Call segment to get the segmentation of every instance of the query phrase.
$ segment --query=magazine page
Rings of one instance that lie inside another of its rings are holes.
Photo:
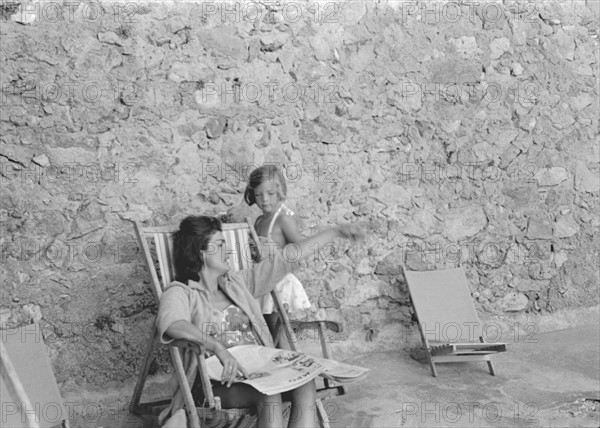
[[[270,395],[292,390],[308,382],[319,375],[340,383],[348,383],[357,381],[365,378],[369,370],[364,368],[298,352],[253,345],[245,345],[228,348],[229,352],[238,360],[248,374],[247,378],[239,378],[235,382],[242,382],[252,386],[263,394]],[[223,367],[215,355],[206,360],[209,378],[220,382]]]
[[[271,348],[255,345],[244,345],[227,349],[240,363],[248,374],[248,378],[240,378],[236,381],[248,384],[266,395],[270,395],[294,389],[308,382],[322,372],[324,368],[314,357],[297,352]],[[223,367],[215,355],[206,360],[209,378],[220,381]]]
[[[366,377],[370,369],[365,368],[340,362],[335,360],[318,357],[314,357],[316,361],[320,363],[325,368],[321,376],[328,378],[340,383],[356,382]]]

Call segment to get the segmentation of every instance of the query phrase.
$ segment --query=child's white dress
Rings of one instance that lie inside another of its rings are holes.
[[[275,288],[288,312],[295,312],[301,310],[310,308],[311,305],[305,290],[302,284],[294,274],[289,273],[277,284]],[[271,240],[271,235],[273,227],[277,218],[282,212],[290,217],[295,213],[287,207],[283,202],[275,213],[268,228],[267,237],[259,237],[261,245]],[[258,299],[261,307],[263,314],[269,314],[275,312],[274,303],[270,293]]]

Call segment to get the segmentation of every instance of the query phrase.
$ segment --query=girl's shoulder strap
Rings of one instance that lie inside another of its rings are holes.
[[[267,236],[269,240],[271,239],[271,235],[273,227],[277,218],[282,212],[286,215],[289,216],[293,216],[294,212],[282,202],[281,204],[275,213],[272,219],[268,229]]]

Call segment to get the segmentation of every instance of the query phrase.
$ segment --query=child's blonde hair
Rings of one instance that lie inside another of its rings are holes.
[[[274,182],[280,198],[282,200],[286,199],[287,191],[285,180],[280,170],[274,165],[264,165],[252,171],[249,177],[248,183],[244,195],[244,199],[249,206],[252,206],[256,201],[254,191],[258,186],[264,182]]]

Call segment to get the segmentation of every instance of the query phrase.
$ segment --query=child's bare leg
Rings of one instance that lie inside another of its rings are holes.
[[[292,348],[290,344],[287,336],[285,332],[283,331],[282,330],[279,342],[277,345],[278,349],[292,350]]]
[[[274,312],[269,314],[263,314],[272,337],[275,341],[277,339],[277,335],[279,332],[279,341],[276,345],[278,349],[292,350],[292,348],[287,337],[284,327],[283,323],[283,319],[278,312]]]

